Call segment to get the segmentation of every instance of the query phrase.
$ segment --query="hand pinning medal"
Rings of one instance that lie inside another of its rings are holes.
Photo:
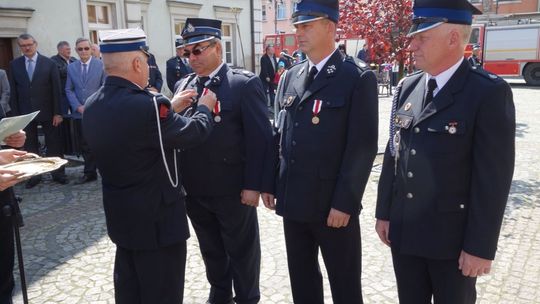
[[[312,112],[313,112],[312,122],[314,125],[318,125],[320,123],[320,119],[318,116],[321,110],[322,100],[314,100]]]
[[[221,110],[221,105],[219,100],[217,100],[213,109],[214,119],[215,122],[218,123],[222,121],[222,117],[220,116]],[[202,94],[203,97],[209,93],[209,89],[208,88],[204,88]]]

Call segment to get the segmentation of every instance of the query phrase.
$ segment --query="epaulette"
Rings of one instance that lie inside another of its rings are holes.
[[[296,62],[292,64],[288,67],[285,68],[285,70],[288,70],[298,65],[305,63],[308,60],[306,59],[303,60],[298,62]]]
[[[504,80],[501,78],[497,75],[485,70],[482,68],[475,67],[471,67],[471,71],[479,75],[492,81],[493,82],[498,82]]]
[[[412,73],[405,76],[404,78],[413,76],[417,75],[424,72],[422,71],[424,70],[419,70],[415,71]]]
[[[363,72],[367,70],[369,70],[369,65],[367,64],[363,61],[355,57],[351,56],[346,56],[345,61],[354,65],[360,69]]]
[[[244,69],[232,69],[232,71],[234,74],[238,74],[243,75],[250,78],[255,76],[256,75],[252,72]]]

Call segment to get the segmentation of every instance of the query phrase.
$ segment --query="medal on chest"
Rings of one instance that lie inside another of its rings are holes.
[[[212,110],[212,111],[214,115],[214,120],[217,124],[218,123],[222,121],[221,112],[221,104],[219,100],[217,100],[213,109]],[[202,94],[203,97],[209,93],[209,89],[208,88],[204,88]]]
[[[319,114],[321,110],[322,102],[322,100],[314,100],[312,111],[312,122],[314,125],[318,125],[320,122]]]

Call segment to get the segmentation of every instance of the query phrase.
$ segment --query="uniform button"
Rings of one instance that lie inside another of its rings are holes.
[[[290,164],[292,164],[296,163],[295,162],[294,158],[293,160],[292,158],[290,162],[292,163]]]
[[[415,127],[414,129],[414,133],[419,133],[420,132],[420,128],[419,127]]]
[[[296,141],[293,140],[292,143],[293,146],[296,146],[297,142],[296,144]]]
[[[413,194],[411,193],[407,193],[406,197],[409,199],[412,199],[413,198]]]
[[[298,127],[299,125],[298,121],[297,123],[296,121],[294,124],[294,127]]]
[[[414,174],[412,172],[408,172],[407,175],[408,178],[413,178],[414,176]]]
[[[302,109],[303,111],[303,106],[301,106],[297,109],[301,111]]]
[[[465,207],[465,205],[463,204],[461,204],[459,205],[460,209],[464,209]]]
[[[415,154],[416,156],[416,150],[415,149],[411,149],[410,152],[410,154],[414,156]]]

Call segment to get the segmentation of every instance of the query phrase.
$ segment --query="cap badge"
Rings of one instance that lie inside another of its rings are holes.
[[[195,31],[195,29],[193,25],[189,23],[188,23],[186,28],[187,32],[191,33]]]

